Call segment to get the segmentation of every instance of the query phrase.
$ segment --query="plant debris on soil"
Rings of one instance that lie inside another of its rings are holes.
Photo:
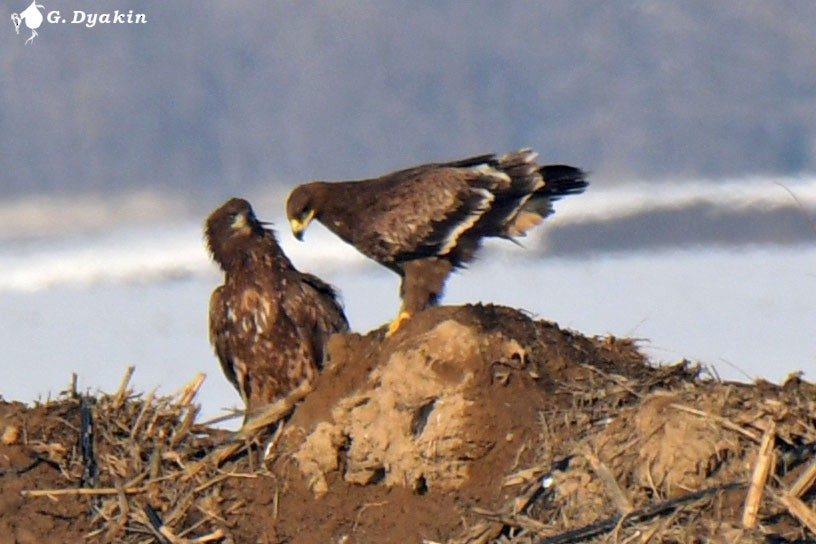
[[[193,543],[525,543],[676,542],[816,543],[816,386],[793,375],[783,385],[728,383],[708,377],[686,360],[666,367],[649,364],[631,339],[586,337],[504,306],[471,305],[432,308],[415,316],[387,339],[382,328],[367,334],[336,335],[329,343],[326,367],[314,385],[300,388],[233,433],[198,423],[194,397],[203,375],[172,396],[136,393],[129,388],[130,368],[117,392],[88,397],[71,388],[56,400],[30,406],[17,402],[0,402],[0,544],[54,542]]]

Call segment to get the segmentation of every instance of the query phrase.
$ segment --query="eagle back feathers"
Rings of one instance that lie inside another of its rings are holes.
[[[511,186],[511,178],[480,158],[448,163],[426,165],[396,172],[378,179],[330,184],[335,198],[328,199],[320,217],[321,221],[342,238],[370,257],[385,264],[448,253],[455,247],[460,236],[475,225],[481,216],[490,210],[496,193]]]

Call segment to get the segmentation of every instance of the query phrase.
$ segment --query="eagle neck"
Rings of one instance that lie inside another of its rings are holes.
[[[356,182],[321,183],[320,192],[321,206],[317,218],[328,228],[345,241],[351,243],[353,239],[354,232],[352,226],[359,210],[365,210],[370,204],[366,198],[368,193],[361,191]]]
[[[276,279],[282,276],[282,272],[291,267],[291,263],[281,250],[272,232],[265,231],[261,236],[228,245],[221,256],[222,267],[229,276],[255,276],[259,269],[267,270],[267,276]]]

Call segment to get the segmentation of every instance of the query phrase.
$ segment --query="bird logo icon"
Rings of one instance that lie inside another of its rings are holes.
[[[13,13],[11,17],[16,33],[19,34],[19,30],[22,23],[24,22],[26,27],[32,31],[31,36],[26,40],[25,45],[33,42],[34,38],[38,36],[36,29],[40,27],[44,19],[42,14],[38,8],[44,8],[43,5],[37,4],[36,0],[33,0],[29,6],[19,14]]]

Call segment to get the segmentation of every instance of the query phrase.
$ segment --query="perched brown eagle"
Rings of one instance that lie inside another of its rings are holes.
[[[233,198],[211,213],[206,222],[205,234],[209,252],[225,273],[224,284],[215,289],[210,299],[210,338],[225,374],[244,400],[248,413],[285,395],[306,380],[313,380],[322,364],[325,344],[331,334],[348,330],[347,320],[333,288],[315,276],[299,272],[281,250],[273,231],[257,219],[249,203],[243,199]]]
[[[445,163],[432,163],[394,172],[375,179],[329,183],[318,181],[299,186],[292,191],[287,201],[287,215],[294,235],[299,239],[310,222],[316,218],[341,238],[364,254],[400,275],[402,304],[400,315],[390,326],[389,335],[396,331],[402,321],[438,301],[449,272],[470,262],[484,237],[512,238],[523,235],[553,212],[552,202],[563,196],[582,192],[588,185],[583,170],[567,165],[540,165],[536,163],[537,154],[529,148],[501,155],[488,154]]]

